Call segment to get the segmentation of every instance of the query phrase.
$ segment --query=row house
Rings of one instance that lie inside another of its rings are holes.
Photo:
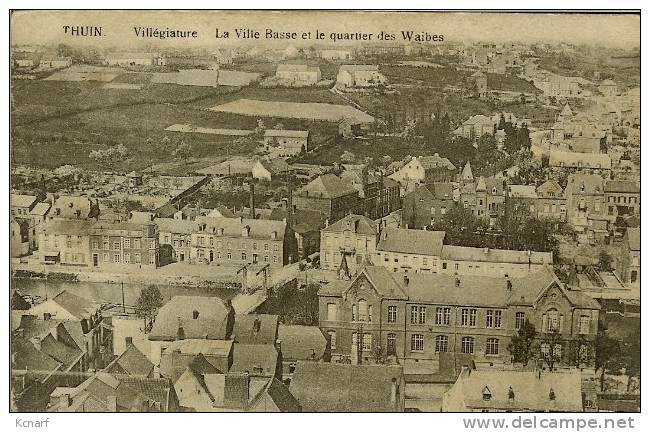
[[[56,264],[88,266],[91,264],[90,245],[90,235],[94,225],[95,221],[90,220],[60,219],[51,219],[40,225],[38,237],[38,241],[40,246],[39,251],[41,262],[45,264]]]
[[[357,64],[353,65],[342,65],[339,69],[336,81],[336,87],[344,90],[350,88],[364,88],[375,87],[386,84],[387,80],[385,76],[379,71],[379,67],[376,65],[366,65]]]
[[[610,218],[607,214],[607,206],[604,191],[604,180],[600,175],[592,174],[570,174],[567,180],[567,185],[565,190],[567,210],[567,222],[574,229],[580,242],[587,243],[599,243],[605,241],[609,234],[609,222]]]
[[[376,250],[378,238],[378,230],[374,221],[362,215],[348,215],[342,219],[322,229],[320,243],[320,253],[321,269],[338,271],[340,276],[348,278],[352,275],[356,275],[366,263],[371,262]]]
[[[337,221],[349,214],[358,214],[361,206],[358,190],[342,180],[334,174],[329,173],[319,176],[298,190],[293,193],[292,202],[296,209],[301,210],[312,210],[319,211],[327,219],[332,223]]]
[[[612,217],[614,222],[617,217],[636,216],[640,215],[640,187],[639,183],[633,181],[617,180],[607,180],[605,184],[604,188],[607,205],[607,215]]]
[[[467,183],[461,186],[460,193],[460,203],[467,209],[471,209],[474,215],[489,222],[491,226],[495,225],[498,217],[505,211],[506,191],[503,180],[494,178],[489,178],[479,177],[475,182]]]
[[[372,361],[374,352],[384,352],[388,361],[396,361],[402,364],[437,365],[440,353],[451,352],[472,355],[477,367],[511,364],[512,358],[507,348],[511,339],[527,320],[536,327],[542,352],[552,352],[558,362],[576,362],[571,357],[574,351],[580,353],[579,363],[592,367],[593,340],[596,336],[600,306],[596,301],[579,291],[571,291],[547,268],[522,278],[508,278],[481,276],[462,276],[427,274],[411,274],[397,275],[384,268],[368,266],[352,281],[334,281],[319,290],[319,324],[322,330],[336,340],[336,348],[332,348],[332,358],[367,363]],[[554,341],[552,348],[547,341]]]
[[[94,224],[90,231],[90,250],[93,267],[100,267],[111,264],[143,266],[156,268],[160,265],[158,229],[153,220],[153,214],[146,220],[140,221],[132,217],[130,221],[118,222],[107,222],[99,221]]]
[[[544,266],[553,264],[553,254],[548,252],[521,251],[449,245],[444,245],[445,231],[433,231],[391,228],[384,228],[381,233],[373,265],[385,267],[393,272],[410,273],[428,273],[474,275],[484,275],[488,276],[498,274],[507,277],[517,277],[540,271]]]
[[[402,225],[404,228],[421,229],[441,221],[457,202],[454,184],[446,182],[438,182],[430,184],[418,186],[415,190],[404,196],[402,204]]]
[[[345,170],[340,176],[341,180],[358,191],[358,196],[361,202],[358,213],[362,214],[371,219],[376,220],[386,216],[395,211],[400,209],[402,204],[400,197],[400,184],[390,178],[386,178],[381,175],[376,175],[368,174],[367,169],[363,168],[362,170],[352,169]]]
[[[599,174],[609,178],[611,174],[612,163],[610,156],[606,154],[590,153],[564,152],[562,151],[551,151],[549,158],[549,167],[552,172],[559,173],[584,173]]]
[[[536,211],[537,217],[541,219],[552,220],[560,222],[566,222],[566,198],[564,194],[564,191],[559,183],[554,180],[548,180],[536,188],[537,198],[536,204],[537,208]]]
[[[313,66],[297,64],[280,64],[277,68],[275,77],[279,79],[293,83],[307,85],[311,85],[315,84],[321,80],[321,72],[319,66]]]
[[[285,221],[265,220],[259,219],[198,217],[194,220],[194,226],[191,233],[191,260],[213,263],[242,265],[251,264],[267,264],[272,268],[279,268],[296,260],[297,248],[295,237]]]
[[[173,262],[180,262],[189,261],[191,254],[191,234],[195,224],[192,220],[172,218],[156,218],[154,221],[158,228],[158,232],[160,249],[159,254],[160,264],[163,265]]]
[[[449,182],[453,180],[456,175],[456,167],[447,158],[441,157],[436,153],[432,156],[413,157],[400,168],[388,177],[398,182],[404,191],[413,190],[414,186],[421,184],[430,184],[436,182]]]

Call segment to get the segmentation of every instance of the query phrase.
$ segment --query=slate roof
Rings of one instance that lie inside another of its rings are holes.
[[[84,298],[71,293],[64,289],[51,300],[56,303],[76,318],[80,319],[87,318],[96,312],[98,308],[96,304]]]
[[[39,224],[39,229],[48,233],[48,234],[84,236],[89,235],[96,222],[92,220],[74,219],[51,219],[40,225]]]
[[[40,351],[29,341],[24,338],[16,337],[12,339],[12,352],[14,355],[13,369],[16,371],[37,371],[45,377],[62,366],[62,363],[54,359],[48,355]]]
[[[194,221],[188,220],[181,220],[173,218],[155,218],[154,223],[158,226],[158,230],[161,234],[167,232],[177,234],[191,234],[192,230],[195,228],[196,224]]]
[[[605,192],[638,194],[640,192],[640,188],[637,182],[622,180],[609,180],[605,182]]]
[[[231,350],[233,344],[233,340],[225,340],[219,339],[215,340],[207,339],[186,339],[173,341],[165,350],[169,352],[178,351],[183,354],[210,356],[227,356]]]
[[[395,404],[391,402],[393,379],[400,383],[403,376],[402,366],[370,365],[351,365],[332,363],[304,362],[298,362],[290,384],[289,389],[305,412],[392,412],[397,411]]]
[[[359,192],[358,191],[335,175],[330,173],[319,176],[297,191],[297,194],[301,196],[322,198],[331,199],[340,197],[345,195],[356,194]]]
[[[377,246],[377,252],[393,252],[411,254],[434,256],[440,256],[443,246],[445,235],[445,231],[435,231],[395,228],[385,228],[381,234],[381,238]]]
[[[343,232],[347,230],[357,234],[369,235],[371,236],[377,234],[377,228],[374,221],[362,215],[349,215],[321,230],[324,232]]]
[[[90,213],[92,205],[90,199],[85,196],[60,196],[54,203],[52,207],[53,216],[58,217],[72,219],[87,219]],[[80,214],[76,214],[78,210]]]
[[[548,252],[523,251],[500,249],[469,247],[450,245],[443,245],[440,256],[443,260],[466,261],[491,262],[498,263],[516,263],[525,264],[529,263],[538,265],[541,264],[552,264],[553,260],[552,253]]]
[[[514,198],[530,198],[534,199],[537,198],[537,194],[536,189],[534,185],[508,185],[508,193],[509,197]]]
[[[456,168],[448,159],[440,156],[437,153],[432,156],[422,156],[417,158],[417,159],[425,170],[441,167],[445,167],[451,170],[455,170]]]
[[[278,325],[279,319],[278,315],[258,314],[247,314],[245,315],[236,315],[233,332],[233,336],[236,343],[251,344],[269,344],[274,345],[278,337]],[[256,320],[259,324],[259,329],[255,332],[254,327]]]
[[[191,296],[174,296],[171,300],[161,307],[159,311],[149,336],[149,340],[176,340],[179,329],[179,318],[182,325],[185,338],[190,339],[226,339],[228,310],[222,299],[215,297]],[[198,311],[200,316],[196,319],[193,318],[193,311]]]
[[[251,401],[250,405],[254,406],[256,402],[260,399],[262,395],[267,394],[280,412],[301,412],[302,408],[296,399],[285,385],[275,378],[270,378],[268,382],[257,396]]]
[[[321,360],[324,356],[328,341],[318,326],[292,325],[280,324],[278,331],[278,338],[281,342],[281,347],[283,360]]]
[[[286,222],[266,219],[229,218],[221,217],[212,217],[200,216],[195,219],[195,226],[194,231],[199,232],[198,228],[200,224],[205,224],[204,234],[216,234],[223,228],[223,236],[230,237],[242,237],[242,232],[245,227],[251,228],[248,234],[248,238],[267,239],[272,240],[274,232],[277,240],[281,240],[285,236]]]
[[[428,189],[436,199],[444,200],[449,199],[453,199],[454,184],[446,182],[435,182],[427,186]]]
[[[569,175],[567,182],[567,186],[565,191],[567,195],[599,195],[603,193],[604,189],[604,181],[600,175],[593,174],[574,173]],[[581,190],[584,185],[584,191]]]
[[[10,197],[11,207],[24,207],[29,208],[33,206],[37,198],[36,196],[20,194],[14,194],[12,193]]]
[[[549,166],[554,167],[560,167],[562,162],[565,167],[578,167],[580,162],[583,168],[594,168],[611,169],[611,159],[609,155],[605,154],[587,153],[552,151],[551,150],[549,158]]]
[[[271,129],[267,129],[263,135],[271,137],[300,137],[307,138],[309,134],[309,131],[297,130],[285,130]]]
[[[549,197],[549,193],[551,192],[555,194],[554,198],[559,198],[563,197],[563,190],[557,181],[553,180],[548,180],[542,184],[537,188],[537,192],[542,198]]]
[[[527,411],[550,412],[556,411],[571,412],[582,412],[582,398],[581,375],[579,371],[565,372],[542,372],[540,377],[537,371],[474,370],[462,372],[456,385],[461,385],[465,406],[470,409],[506,409],[514,411]],[[484,400],[483,393],[487,387],[491,396],[489,400]],[[509,390],[511,386],[514,393],[514,401],[509,402]],[[549,395],[551,388],[555,395],[555,400],[550,400]]]
[[[39,216],[45,216],[49,211],[51,207],[50,203],[42,202],[36,204],[32,210],[30,211],[30,215]]]
[[[152,362],[133,344],[128,344],[126,350],[108,365],[105,370],[106,372],[113,373],[118,370],[123,371],[128,375],[137,376],[148,377],[152,374],[154,366]]]
[[[279,358],[278,353],[274,345],[256,344],[248,344],[236,343],[233,347],[233,362],[229,372],[247,372],[252,376],[274,376]],[[262,372],[256,371],[256,368],[262,368]]]
[[[56,339],[50,334],[40,341],[41,351],[45,354],[51,357],[65,366],[65,368],[69,368],[75,364],[84,353],[78,348],[71,347]]]

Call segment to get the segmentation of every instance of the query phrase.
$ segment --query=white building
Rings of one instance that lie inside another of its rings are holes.
[[[337,77],[336,86],[341,89],[354,88],[362,88],[375,87],[379,85],[386,84],[387,80],[385,76],[379,72],[379,67],[376,65],[342,65],[339,70]]]

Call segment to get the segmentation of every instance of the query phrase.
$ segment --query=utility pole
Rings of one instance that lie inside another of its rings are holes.
[[[122,279],[121,285],[122,303],[123,312],[124,314],[126,313],[125,308],[125,303],[124,286],[124,282]]]

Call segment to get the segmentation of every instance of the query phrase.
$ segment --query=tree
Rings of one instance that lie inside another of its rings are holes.
[[[354,162],[356,157],[355,157],[354,153],[351,152],[346,150],[340,157],[341,162],[344,163],[352,163]]]
[[[163,304],[163,297],[157,286],[153,285],[150,285],[142,290],[136,304],[136,312],[138,316],[144,319],[145,329],[148,333],[152,326],[158,311]]]
[[[551,372],[553,371],[557,362],[561,360],[562,341],[561,336],[557,330],[549,331],[542,340],[541,344],[546,346],[548,349],[540,349],[539,354],[540,359],[546,364]],[[560,347],[559,350],[556,348]]]
[[[612,256],[604,250],[601,250],[599,255],[598,264],[599,269],[604,272],[610,272],[613,270],[612,266],[613,260]]]
[[[508,348],[513,357],[513,361],[516,362],[521,363],[526,366],[533,356],[533,349],[535,338],[537,334],[535,327],[527,318],[522,326],[512,338]]]
[[[191,155],[193,150],[191,145],[187,143],[183,142],[181,142],[172,153],[173,156],[179,158],[183,160],[187,160]]]
[[[594,345],[595,347],[595,369],[601,371],[600,376],[600,383],[601,391],[604,391],[605,372],[610,369],[620,354],[620,347],[618,341],[608,336],[605,331],[600,331],[596,336]]]

